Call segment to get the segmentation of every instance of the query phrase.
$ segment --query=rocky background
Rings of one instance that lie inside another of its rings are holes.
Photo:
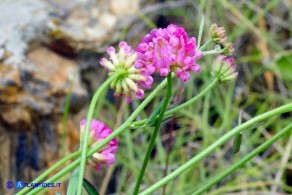
[[[134,21],[140,6],[139,0],[108,0],[82,0],[43,1],[35,0],[20,0],[16,1],[1,1],[0,6],[0,154],[0,194],[12,194],[13,192],[5,187],[7,181],[19,181],[29,182],[44,170],[66,154],[77,149],[79,140],[78,120],[86,115],[87,106],[89,98],[106,76],[105,72],[99,68],[99,60],[102,54],[109,45],[117,43],[122,35],[122,29],[130,26]],[[70,93],[70,115],[64,118],[65,103]]]

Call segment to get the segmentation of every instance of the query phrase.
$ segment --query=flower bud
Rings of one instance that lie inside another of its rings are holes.
[[[224,27],[220,27],[216,24],[212,24],[210,29],[212,41],[217,44],[221,44],[222,45],[226,44],[227,38],[225,34],[225,29]]]
[[[216,76],[218,80],[222,82],[225,81],[233,80],[237,78],[238,72],[236,72],[236,65],[233,64],[234,60],[234,58],[228,58],[228,57],[223,55],[219,55],[215,60],[213,64],[212,71],[211,75],[212,74],[215,78]]]
[[[106,145],[98,151],[92,155],[93,156],[88,159],[88,164],[89,164],[98,170],[102,168],[100,167],[105,164],[110,165],[114,163],[115,161],[115,154],[118,148],[118,143],[117,138],[115,138],[112,140]],[[88,142],[88,147],[92,147],[107,137],[112,133],[112,130],[106,126],[103,122],[94,119],[91,121],[90,128],[90,132]],[[86,119],[83,119],[80,123],[80,140],[83,140],[86,123]]]
[[[228,43],[226,45],[225,43],[225,48],[224,55],[225,53],[228,57],[229,56],[233,55],[234,49],[234,45],[232,43]]]
[[[224,27],[220,27],[216,24],[212,24],[210,28],[211,36],[213,42],[220,45],[222,49],[223,46],[224,52],[222,52],[226,55],[231,56],[233,55],[234,49],[233,44],[229,42],[228,43],[227,36],[225,33],[226,32]]]

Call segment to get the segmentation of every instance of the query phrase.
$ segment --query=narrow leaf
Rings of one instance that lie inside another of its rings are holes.
[[[242,133],[240,133],[236,135],[233,143],[233,153],[235,154],[239,152],[240,150],[241,143],[242,137]]]
[[[87,179],[83,178],[83,186],[86,190],[89,195],[99,195],[98,191],[94,188],[94,187]]]
[[[197,48],[201,47],[200,46],[201,41],[204,27],[204,16],[203,14],[200,22],[199,32],[197,44]]]
[[[70,195],[75,195],[77,191],[78,181],[78,177],[80,172],[79,167],[77,167],[72,174],[70,178],[67,190],[67,193],[65,194]]]
[[[242,137],[242,132],[241,132],[237,134],[234,139],[233,146],[233,153],[235,154],[239,152],[240,150],[241,143]],[[238,123],[238,125],[241,125],[242,117],[242,115],[243,111],[241,110],[239,114]]]

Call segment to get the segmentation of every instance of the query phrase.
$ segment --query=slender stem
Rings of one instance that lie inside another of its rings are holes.
[[[52,177],[46,180],[45,183],[51,183],[56,181],[66,174],[67,173],[75,168],[80,164],[81,158],[79,158],[77,159],[69,165],[67,166],[62,170],[56,174]],[[38,194],[43,190],[45,190],[45,188],[34,188],[33,190],[25,194],[28,195],[33,195]]]
[[[114,138],[121,134],[124,131],[130,128],[132,122],[138,115],[149,103],[166,85],[167,83],[167,79],[166,79],[158,85],[152,92],[139,106],[121,126],[110,134],[107,138],[103,139],[99,144],[97,144],[87,152],[87,158],[89,157],[104,146],[110,141]],[[44,182],[54,182],[60,178],[67,173],[71,171],[78,166],[81,160],[78,158],[73,162],[62,170],[49,179]],[[45,188],[37,188],[33,190],[28,194],[35,194],[43,190]]]
[[[169,135],[168,140],[167,154],[166,156],[165,169],[163,175],[164,178],[167,175],[168,171],[170,156],[172,147],[172,143],[173,131],[175,123],[175,116],[174,114],[171,121],[170,128],[168,130],[168,137]],[[162,191],[162,195],[165,195],[166,193],[166,189],[167,185],[164,185]]]
[[[289,140],[288,141],[282,156],[281,162],[279,166],[278,170],[276,174],[273,182],[276,183],[281,183],[281,180],[289,162],[289,160],[292,154],[292,134],[290,131],[290,135],[287,134],[287,136],[290,136]],[[270,193],[272,194],[276,194],[277,191],[279,186],[275,185],[274,184],[271,188]],[[291,191],[289,192],[292,192],[292,188],[291,186]]]
[[[249,128],[256,124],[273,116],[281,114],[290,111],[292,111],[292,103],[290,103],[272,110],[253,118],[250,120],[234,128],[208,147],[191,159],[177,169],[161,180],[148,188],[139,195],[144,195],[149,194],[156,190],[162,186],[169,182],[201,160],[227,141],[232,137],[238,133]]]
[[[36,183],[40,182],[45,178],[57,168],[60,166],[64,164],[68,161],[80,155],[81,153],[81,151],[77,151],[73,153],[72,153],[59,161],[52,166],[44,172],[34,180],[30,183]],[[27,187],[25,188],[23,188],[19,193],[18,191],[17,195],[23,195],[27,193],[31,188]]]
[[[209,55],[220,54],[224,52],[225,50],[226,49],[221,49],[217,50],[219,49],[216,49],[212,50],[203,52],[203,56]]]
[[[158,117],[157,121],[155,125],[155,128],[151,136],[149,144],[143,161],[138,178],[136,182],[136,183],[133,194],[136,195],[138,194],[141,183],[147,166],[151,153],[154,147],[155,141],[159,131],[164,115],[166,109],[170,100],[172,91],[172,82],[171,73],[169,73],[167,77],[167,89],[166,96],[162,105],[161,110]]]
[[[66,93],[64,108],[64,113],[62,119],[62,133],[61,137],[62,141],[61,148],[62,152],[62,156],[66,156],[67,152],[67,148],[66,147],[68,146],[67,139],[67,125],[69,113],[71,97],[72,95],[73,79],[70,79],[69,84],[69,90],[67,94]]]
[[[221,145],[221,141],[223,143],[227,141],[231,137],[237,133],[246,129],[261,121],[265,120],[273,116],[281,114],[287,112],[292,111],[292,103],[282,106],[260,115],[250,120],[235,128],[228,133],[216,142],[207,148],[206,154],[201,154],[205,152],[204,151],[199,154],[198,157],[196,156],[188,162],[195,161],[194,163],[188,163],[192,165],[186,165],[187,163],[170,174],[164,178],[154,185],[150,187],[141,193],[141,195],[149,194],[170,181],[179,174],[187,169],[202,158],[212,152],[216,147]],[[64,175],[78,166],[80,162],[80,157],[73,162],[55,175],[49,179],[44,182],[54,182],[60,178]],[[118,135],[125,130],[128,129],[132,120],[129,120],[130,118],[135,112],[134,112],[124,124],[128,122],[128,125],[123,125],[111,134],[118,132],[117,136]],[[28,193],[28,195],[35,194],[43,190],[45,188],[36,188]],[[164,79],[164,85],[160,84],[153,92],[157,93],[167,84]],[[151,101],[155,95],[151,98],[152,92],[142,103],[140,106],[147,100]],[[87,157],[91,156],[92,150],[87,153]],[[104,145],[98,144],[102,147]],[[96,151],[100,149],[98,147]],[[149,103],[148,102],[144,107]],[[106,144],[107,142],[103,143]],[[160,90],[157,89],[160,88]]]
[[[96,104],[97,101],[101,93],[106,90],[113,80],[114,80],[121,76],[123,74],[114,74],[114,75],[108,78],[98,89],[95,93],[90,103],[89,110],[87,116],[86,123],[83,140],[81,142],[81,148],[80,146],[81,151],[81,155],[80,170],[78,179],[77,194],[77,195],[81,195],[82,190],[83,178],[85,169],[86,159],[86,154],[88,147],[88,142],[90,130],[91,120],[92,120]]]
[[[207,190],[217,183],[230,174],[243,165],[254,157],[261,152],[270,146],[275,142],[285,135],[288,132],[292,129],[292,123],[286,127],[276,134],[276,135],[269,139],[265,142],[250,153],[244,157],[244,158],[237,162],[229,168],[216,176],[213,177],[208,180],[210,181],[206,183],[194,192],[192,195],[196,195],[201,194],[205,191]]]
[[[205,48],[211,43],[212,43],[212,39],[210,39],[206,42],[200,47],[199,48],[200,51],[204,51]]]
[[[101,148],[109,141],[120,134],[125,130],[130,128],[132,122],[138,115],[158,93],[158,92],[162,90],[167,83],[165,78],[165,80],[147,97],[141,104],[125,122],[124,124],[117,129],[110,135],[104,140],[102,141],[93,148],[87,153],[87,157],[89,157],[90,156]],[[172,115],[174,113],[184,108],[189,106],[194,103],[202,97],[218,83],[218,79],[214,79],[205,89],[196,96],[188,101],[166,112],[165,113],[166,116]],[[73,166],[71,170],[69,166],[62,170],[65,173],[61,172],[60,171],[60,176],[70,171],[74,168]],[[132,124],[136,125],[140,125],[145,123],[147,119],[145,120],[138,121]]]
[[[165,112],[165,117],[167,117],[171,115],[184,108],[189,107],[198,100],[206,95],[206,93],[212,89],[218,82],[218,80],[216,77],[206,88],[197,95],[191,99],[184,103]],[[140,120],[133,123],[132,126],[140,126],[144,125],[147,120],[148,119],[142,119],[144,120]]]
[[[180,110],[184,108],[189,107],[198,100],[206,95],[206,93],[210,91],[218,82],[218,80],[216,77],[204,90],[194,97],[188,101],[168,111],[166,111],[165,116],[169,116]]]
[[[119,128],[112,132],[109,136],[104,139],[98,144],[97,144],[92,148],[89,151],[87,155],[87,156],[91,156],[93,154],[105,145],[111,140],[116,137],[120,134],[125,130],[130,128],[133,121],[138,115],[149,103],[153,98],[157,96],[158,92],[159,92],[164,88],[167,83],[167,79],[165,79],[154,91],[150,94],[148,96],[138,107],[129,117]]]
[[[137,15],[141,18],[139,19],[142,19],[144,23],[148,25],[149,28],[150,26],[150,29],[154,29],[157,28],[156,24],[149,18],[146,16],[145,15],[145,14],[140,11],[137,11]]]

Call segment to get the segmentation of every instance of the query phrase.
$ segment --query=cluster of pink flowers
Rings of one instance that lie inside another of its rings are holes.
[[[195,62],[202,57],[202,52],[198,51],[196,45],[196,41],[195,37],[189,38],[184,29],[175,25],[170,25],[164,29],[157,29],[153,30],[144,38],[135,51],[125,42],[120,43],[118,52],[112,47],[108,48],[107,52],[111,59],[102,58],[100,64],[109,71],[109,75],[118,74],[120,75],[111,83],[111,88],[115,90],[115,95],[120,96],[125,94],[127,102],[130,102],[133,93],[139,100],[145,95],[142,87],[148,89],[150,88],[153,82],[152,73],[157,72],[162,76],[166,76],[172,71],[184,82],[188,81],[190,78],[189,72],[200,72],[200,66]],[[117,150],[117,140],[116,138],[112,140],[104,147],[93,155],[88,162],[93,165],[96,169],[100,169],[102,164],[106,164],[109,165],[115,163],[115,153]],[[96,120],[92,120],[90,129],[89,144],[91,146],[99,142],[111,134],[112,131],[103,123]],[[83,138],[86,120],[82,120],[80,124],[81,130],[81,141]]]
[[[115,90],[115,95],[118,96],[125,95],[127,102],[132,102],[132,93],[135,94],[136,98],[141,99],[144,95],[144,91],[142,88],[150,89],[153,82],[153,78],[142,68],[138,68],[134,67],[134,63],[137,57],[137,53],[133,50],[131,48],[126,42],[121,42],[119,45],[119,50],[117,54],[113,47],[109,47],[107,50],[108,55],[110,56],[110,60],[103,58],[101,59],[100,64],[104,67],[110,72],[109,75],[111,75],[122,72],[123,74],[116,79],[111,83],[111,88]]]
[[[153,82],[152,74],[156,72],[163,76],[167,76],[170,72],[174,72],[184,83],[190,79],[190,72],[199,72],[201,68],[197,61],[202,57],[203,53],[197,49],[196,38],[194,37],[189,38],[185,30],[181,27],[172,24],[165,28],[155,29],[145,36],[135,51],[125,42],[120,43],[118,52],[112,47],[108,48],[107,52],[111,59],[102,58],[100,64],[108,70],[110,75],[118,74],[117,78],[111,83],[111,88],[115,90],[115,95],[120,96],[125,94],[127,102],[131,102],[133,93],[139,100],[145,95],[142,88],[149,89]],[[223,55],[219,55],[213,63],[212,75],[221,81],[227,81],[237,78],[236,66],[233,58],[229,58]],[[117,150],[117,139],[115,138],[89,159],[89,163],[97,169],[100,169],[102,164],[110,165],[115,162],[115,154]],[[112,133],[111,129],[107,127],[104,123],[93,119],[91,123],[89,141],[89,146],[91,147],[107,137]],[[212,39],[217,43],[223,44],[227,41],[224,28],[219,28],[216,24],[211,27],[212,33]],[[86,120],[82,120],[80,124],[81,130],[81,140],[83,139]],[[226,42],[226,49],[228,45]]]
[[[155,72],[157,72],[162,76],[166,76],[172,71],[184,82],[188,81],[190,78],[189,72],[200,72],[200,65],[196,64],[196,60],[202,58],[202,52],[196,49],[196,37],[189,38],[187,34],[183,28],[172,24],[166,28],[162,29],[162,28],[152,30],[149,34],[147,34],[137,48],[138,57],[135,63],[135,67],[139,69],[144,69],[150,75]]]
[[[119,51],[117,53],[113,47],[108,48],[107,52],[111,59],[102,58],[100,64],[108,70],[110,75],[123,72],[124,73],[111,83],[111,88],[115,90],[115,95],[118,96],[125,95],[127,102],[131,102],[133,93],[140,100],[144,95],[144,90],[141,88],[150,89],[153,82],[153,79],[151,75],[155,72],[157,72],[162,76],[167,76],[172,71],[184,82],[188,81],[191,78],[189,72],[200,72],[200,65],[195,62],[203,56],[202,52],[197,49],[195,37],[189,38],[184,29],[172,24],[163,29],[161,28],[152,30],[149,34],[147,34],[134,52],[126,42],[119,43]]]
[[[115,161],[115,154],[118,148],[118,142],[117,138],[114,138],[105,146],[97,152],[93,154],[91,158],[88,161],[89,164],[98,170],[101,169],[102,165],[110,165],[114,163]],[[97,144],[104,139],[109,136],[112,132],[113,131],[102,122],[94,119],[91,121],[90,128],[90,132],[89,139],[88,143],[89,147],[93,147],[96,143]],[[80,140],[83,140],[84,132],[85,131],[86,119],[83,119],[80,123],[80,127],[81,131],[80,136]]]

